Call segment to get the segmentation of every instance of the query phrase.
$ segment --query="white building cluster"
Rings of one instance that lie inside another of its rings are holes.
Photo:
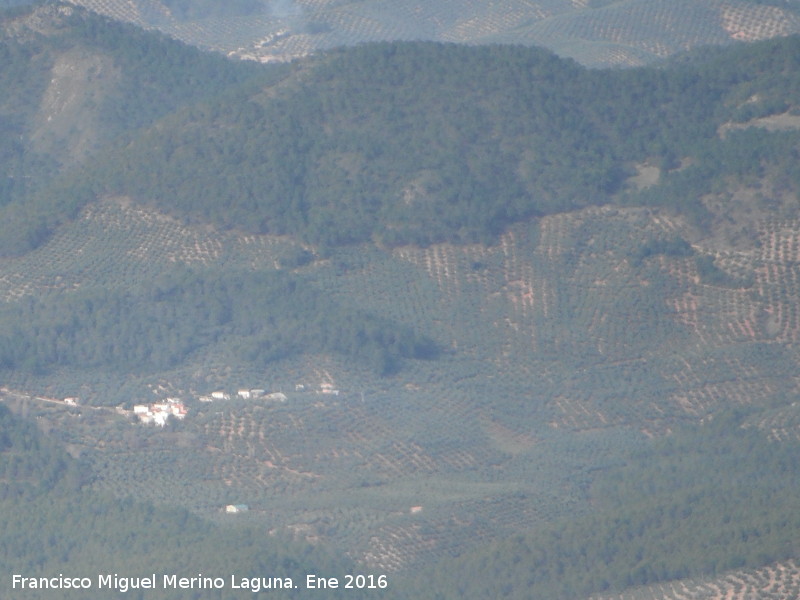
[[[133,407],[133,414],[142,424],[152,424],[157,426],[164,427],[171,416],[182,421],[189,412],[183,402],[177,398],[168,398],[164,400],[149,404],[138,404]],[[196,399],[201,402],[228,401],[236,398],[245,400],[260,399],[276,402],[286,402],[288,398],[282,391],[268,393],[265,389],[258,389],[240,388],[233,394],[223,391],[215,391],[207,395],[200,396]],[[316,393],[338,396],[340,391],[330,383],[322,383]],[[296,390],[305,391],[307,386],[297,383]],[[68,398],[64,402],[68,404],[77,403],[77,399]]]
[[[215,391],[208,395],[201,396],[197,399],[202,402],[208,402],[230,400],[234,397],[241,399],[253,399],[262,398],[268,400],[279,401],[283,402],[287,399],[286,395],[280,392],[267,393],[265,389],[249,389],[243,388],[237,390],[235,396],[223,391]]]
[[[134,405],[134,415],[138,417],[140,421],[145,424],[152,424],[163,427],[166,423],[170,416],[181,420],[185,418],[188,412],[182,401],[175,398],[167,398],[166,400],[148,405]]]

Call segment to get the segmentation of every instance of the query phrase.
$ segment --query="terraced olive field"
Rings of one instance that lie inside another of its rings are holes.
[[[163,431],[141,426],[116,413],[31,402],[25,409],[93,465],[97,489],[182,506],[215,519],[242,519],[272,531],[293,532],[298,538],[329,541],[369,567],[393,571],[458,554],[481,543],[588,510],[587,473],[610,463],[620,448],[633,449],[683,423],[698,422],[731,405],[764,408],[750,423],[774,441],[798,437],[796,346],[800,325],[795,299],[800,295],[800,220],[770,217],[754,225],[758,235],[750,250],[721,250],[713,237],[695,242],[692,256],[655,255],[639,259],[643,242],[692,235],[692,228],[668,213],[638,208],[602,207],[551,216],[513,227],[494,245],[402,247],[388,251],[371,245],[345,249],[292,270],[304,282],[332,298],[412,325],[430,335],[442,350],[436,361],[410,360],[400,372],[387,378],[336,356],[314,354],[280,360],[260,369],[237,362],[223,339],[174,370],[155,374],[94,376],[78,371],[16,375],[4,385],[48,397],[80,396],[85,405],[131,404],[168,396],[181,396],[191,409],[187,420]],[[125,290],[183,264],[200,269],[277,270],[282,253],[298,245],[287,238],[248,235],[185,224],[115,197],[92,205],[36,252],[0,262],[3,298],[14,299],[96,285]],[[198,397],[218,389],[234,391],[242,386],[284,392],[286,402],[263,399],[200,403]],[[710,281],[699,265],[705,256],[729,279]],[[251,506],[246,515],[224,515],[221,508],[236,502]],[[338,395],[323,393],[323,383],[340,390]]]
[[[22,257],[6,260],[0,268],[0,295],[7,300],[54,289],[76,289],[82,285],[98,283],[109,289],[130,287],[176,264],[212,266],[224,268],[251,267],[269,265],[277,261],[283,249],[295,247],[296,243],[284,238],[244,236],[186,226],[167,216],[150,213],[133,205],[125,199],[110,199],[86,210],[80,218],[66,227],[44,247]]]
[[[796,597],[800,591],[800,570],[794,561],[767,566],[763,569],[735,572],[713,580],[697,581],[690,580],[646,587],[621,594],[598,596],[593,596],[591,600],[741,600],[753,598],[765,600],[779,600]]]
[[[800,32],[800,17],[791,7],[734,0],[675,1],[649,0],[604,1],[572,0],[518,0],[493,4],[476,0],[449,0],[432,3],[407,0],[399,2],[336,0],[296,0],[265,4],[258,14],[215,16],[194,20],[179,19],[169,10],[168,3],[157,0],[69,0],[73,3],[121,21],[158,29],[189,44],[261,61],[286,60],[320,50],[374,41],[401,40],[428,40],[474,44],[502,43],[543,46],[590,66],[627,66],[643,64],[696,46],[758,40]]]
[[[101,499],[143,499],[151,511],[183,508],[227,528],[317,544],[368,570],[397,578],[394,599],[494,597],[492,578],[509,581],[497,598],[792,598],[796,597],[800,420],[800,309],[800,243],[796,39],[686,56],[668,69],[589,71],[526,48],[382,45],[269,67],[230,61],[61,5],[8,13],[8,90],[27,89],[44,107],[14,117],[18,96],[6,95],[9,168],[2,182],[4,225],[0,263],[0,402],[47,434],[77,490]],[[638,64],[706,42],[758,39],[793,32],[797,3],[611,1],[419,4],[331,1],[267,3],[264,15],[240,14],[251,2],[151,1],[93,7],[223,52],[279,60],[332,45],[415,37],[475,43],[543,40],[588,64]],[[62,164],[59,149],[101,144],[99,115],[134,113],[80,165]],[[171,397],[184,404],[163,428],[139,422],[143,406]],[[423,104],[411,101],[444,73],[461,73]],[[492,91],[454,111],[452,100],[479,82]],[[499,108],[492,126],[482,112],[434,129],[473,106]],[[602,101],[571,111],[597,89]],[[85,138],[72,113],[99,133]],[[9,481],[16,468],[11,451],[3,456]],[[49,111],[67,95],[74,111]],[[203,95],[207,75],[217,82],[215,94]],[[144,62],[126,76],[121,69],[133,58]],[[364,115],[375,115],[368,131],[357,132]],[[243,513],[228,514],[230,504],[247,504]],[[526,127],[530,138],[503,137]],[[449,139],[429,157],[424,150]]]

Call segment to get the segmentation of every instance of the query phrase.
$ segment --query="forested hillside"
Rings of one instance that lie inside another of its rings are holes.
[[[280,268],[298,268],[349,244],[374,243],[382,247],[449,242],[496,244],[505,230],[516,222],[606,204],[668,208],[686,217],[698,230],[709,232],[717,219],[702,198],[735,181],[742,183],[768,172],[781,198],[795,193],[800,185],[794,167],[798,141],[796,132],[772,133],[765,128],[738,126],[778,114],[793,119],[791,99],[798,88],[798,40],[793,38],[683,59],[671,67],[604,73],[590,71],[543,51],[511,47],[470,48],[429,44],[376,45],[340,52],[278,69],[247,68],[207,58],[162,39],[141,34],[121,35],[121,27],[84,14],[59,15],[59,43],[75,40],[107,53],[127,87],[112,87],[99,110],[83,109],[87,121],[110,120],[105,145],[98,138],[83,164],[58,166],[56,146],[35,166],[37,134],[22,135],[20,173],[11,177],[1,240],[8,254],[25,252],[78,214],[83,206],[101,197],[124,197],[185,222],[264,235],[290,235],[305,244],[275,258]],[[402,357],[434,357],[437,345],[409,327],[364,310],[348,316],[334,303],[312,299],[299,278],[264,283],[245,271],[220,286],[199,275],[173,301],[146,285],[126,286],[123,293],[86,289],[66,302],[58,295],[4,311],[8,332],[3,338],[2,365],[40,373],[71,364],[140,370],[173,367],[224,337],[237,340],[229,351],[247,363],[261,364],[297,353],[331,350],[361,357],[382,374],[397,371]],[[688,252],[687,241],[676,237],[677,253],[661,239],[636,250],[638,257]],[[639,186],[630,184],[641,164],[660,173],[659,185]],[[725,281],[708,257],[696,258],[706,281]],[[19,59],[31,95],[48,94],[35,87],[28,59]],[[183,98],[194,99],[153,125],[148,124]],[[186,311],[188,297],[201,298],[208,306]],[[31,126],[43,115],[23,112],[17,117]],[[240,300],[259,297],[259,304],[239,309]],[[41,182],[18,190],[16,180]],[[140,83],[151,69],[162,77]],[[336,334],[319,324],[338,322]],[[192,95],[202,86],[199,102]]]
[[[69,295],[51,294],[32,301],[8,305],[0,315],[0,368],[41,373],[55,367],[106,369],[121,373],[160,372],[189,361],[193,351],[234,337],[236,341],[231,350],[236,360],[258,366],[302,353],[337,353],[370,366],[378,374],[387,375],[399,370],[403,358],[433,358],[436,353],[435,343],[414,332],[409,326],[341,305],[313,291],[302,280],[279,272],[256,274],[244,272],[215,273],[171,270],[139,287],[130,286],[126,290],[84,289]]]
[[[693,578],[745,568],[759,567],[797,556],[794,541],[800,530],[797,495],[797,440],[784,444],[771,443],[754,428],[742,429],[744,415],[727,413],[708,426],[685,429],[629,457],[627,464],[610,468],[593,481],[591,495],[597,505],[591,516],[567,519],[530,533],[513,537],[458,560],[444,561],[416,580],[425,582],[424,586],[406,582],[407,597],[461,598],[465,597],[525,598],[538,597],[569,600],[661,582]]]
[[[443,242],[493,242],[507,226],[519,220],[617,201],[637,163],[652,163],[664,172],[664,182],[646,192],[625,194],[625,204],[670,206],[706,227],[709,216],[699,200],[717,182],[754,175],[767,163],[790,192],[798,186],[791,172],[797,137],[789,133],[778,141],[761,128],[738,132],[734,124],[790,111],[798,86],[798,39],[789,38],[704,59],[685,60],[670,68],[604,72],[589,71],[544,51],[509,47],[472,48],[430,45],[373,45],[302,62],[277,91],[266,86],[183,110],[121,147],[76,182],[49,194],[47,198],[88,198],[87,187],[95,194],[129,196],[177,216],[256,233],[291,234],[322,248],[371,240],[390,246]],[[60,203],[42,210],[52,216],[60,211]],[[731,132],[722,138],[720,129],[732,123]]]
[[[55,176],[78,168],[97,156],[109,142],[146,126],[188,102],[218,95],[256,75],[252,64],[230,62],[218,56],[206,54],[166,38],[66,6],[46,5],[37,9],[14,9],[3,19],[0,52],[4,67],[0,76],[0,154],[3,158],[0,183],[0,206],[4,224],[0,244],[4,254],[21,254],[42,241],[53,226],[76,211],[91,197],[75,189],[69,195],[50,189]]]

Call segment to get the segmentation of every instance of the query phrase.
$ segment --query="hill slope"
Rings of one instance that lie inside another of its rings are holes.
[[[158,573],[147,594],[149,598],[197,598],[196,587],[162,585],[164,575],[175,574],[179,577],[198,577],[198,572],[215,573],[211,577],[224,576],[222,586],[201,588],[221,599],[239,598],[240,592],[231,588],[231,575],[282,572],[278,577],[290,577],[304,587],[306,572],[333,572],[350,569],[349,564],[303,545],[296,545],[285,539],[272,540],[241,527],[217,527],[180,509],[154,506],[129,497],[124,500],[92,492],[88,485],[91,476],[81,462],[67,455],[59,444],[47,439],[33,424],[12,415],[7,407],[0,405],[0,506],[2,510],[2,564],[6,571],[5,584],[15,595],[35,599],[57,596],[65,599],[107,597],[109,593],[138,593],[140,579]],[[102,586],[98,576],[115,574],[120,583]],[[65,587],[52,581],[82,579],[82,584]],[[12,573],[27,579],[27,583],[12,582]]]
[[[143,0],[132,2],[110,2],[106,0],[70,0],[74,3],[117,19],[157,29],[193,45],[263,61],[286,60],[337,47],[377,41],[416,41],[423,40],[469,44],[514,44],[542,46],[589,66],[628,66],[644,64],[700,45],[727,44],[737,40],[756,41],[800,32],[800,7],[794,1],[690,0],[683,1],[643,0],[545,0],[492,3],[475,0],[440,0],[434,3],[411,0],[384,2],[349,0],[258,2],[252,1],[227,2],[225,11],[215,7],[216,3]]]
[[[51,223],[50,208],[36,208],[29,199],[39,194],[50,195],[49,186],[57,175],[79,168],[98,155],[111,141],[152,123],[187,102],[221,93],[253,76],[253,65],[236,64],[168,40],[69,6],[45,5],[35,9],[17,9],[4,15],[0,27],[0,50],[4,63],[0,96],[0,127],[3,132],[0,153],[3,157],[0,202],[7,225],[0,243],[3,252],[20,253],[36,244]],[[76,197],[60,196],[57,201],[59,214],[73,214],[83,199],[79,192]]]
[[[312,244],[328,247],[371,240],[390,246],[412,243],[493,241],[507,225],[528,218],[608,203],[624,194],[628,203],[674,205],[704,226],[708,216],[698,199],[716,181],[742,175],[763,160],[782,170],[787,185],[794,185],[787,156],[796,140],[791,132],[778,139],[757,128],[734,127],[751,119],[790,113],[795,107],[791,96],[800,86],[797,73],[798,38],[788,38],[752,48],[739,47],[723,57],[687,61],[672,68],[605,72],[590,71],[540,50],[507,47],[475,48],[426,44],[372,45],[301,62],[278,88],[266,88],[182,112],[135,139],[95,171],[96,192],[138,198],[182,218],[203,218],[221,226],[261,233],[292,234]],[[645,162],[665,169],[663,184],[646,192],[625,194],[628,175]],[[678,170],[679,160],[689,156],[693,165]]]

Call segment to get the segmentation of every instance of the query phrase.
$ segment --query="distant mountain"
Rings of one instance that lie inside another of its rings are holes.
[[[316,51],[377,41],[434,41],[470,44],[516,44],[542,46],[589,66],[628,66],[645,64],[697,46],[766,39],[800,32],[800,6],[795,0],[555,0],[488,2],[477,0],[394,0],[390,2],[369,0],[240,0],[233,2],[158,0],[70,0],[74,3],[117,19],[160,30],[187,43],[243,57],[265,61],[293,59]]]

